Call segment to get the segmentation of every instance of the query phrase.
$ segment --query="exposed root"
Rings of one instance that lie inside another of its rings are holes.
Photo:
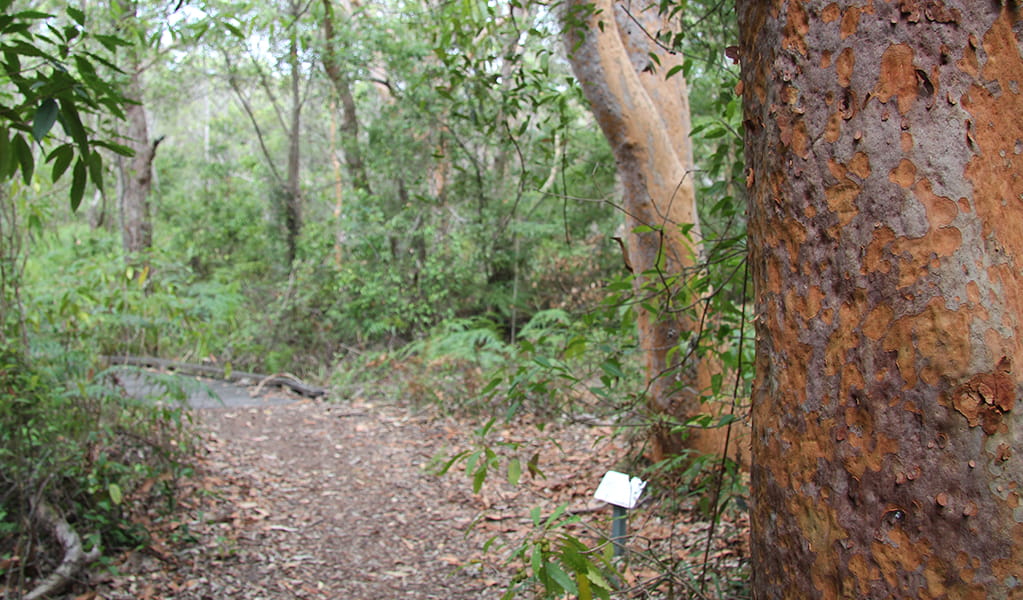
[[[94,547],[88,552],[84,551],[79,536],[63,517],[58,514],[45,500],[39,499],[33,503],[33,518],[37,520],[43,525],[52,530],[64,549],[64,558],[56,570],[47,577],[28,593],[24,596],[24,600],[36,600],[57,592],[67,584],[81,568],[98,559],[100,555],[99,547]]]

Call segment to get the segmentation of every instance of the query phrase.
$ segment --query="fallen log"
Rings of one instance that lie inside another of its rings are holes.
[[[62,517],[43,498],[33,502],[33,518],[51,530],[64,549],[64,557],[59,566],[47,577],[34,588],[24,596],[24,600],[37,600],[57,592],[70,582],[80,569],[99,558],[101,553],[97,545],[87,552],[83,550],[80,538],[74,528]]]
[[[158,368],[190,375],[201,376],[233,382],[250,381],[258,385],[257,390],[267,386],[285,387],[303,396],[314,398],[323,397],[326,393],[326,389],[320,387],[307,384],[295,376],[287,373],[261,374],[230,370],[220,367],[175,361],[151,357],[125,356],[103,356],[110,365],[123,365],[147,368]]]

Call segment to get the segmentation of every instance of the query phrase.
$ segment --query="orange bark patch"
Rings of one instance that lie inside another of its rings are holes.
[[[821,11],[820,17],[823,23],[827,24],[835,21],[839,19],[841,15],[841,9],[837,3],[831,3]]]
[[[887,578],[894,578],[896,573],[910,572],[914,571],[923,564],[931,552],[926,542],[922,540],[914,544],[906,533],[900,528],[894,528],[887,532],[887,539],[875,541],[873,548],[873,554],[878,562],[881,571]],[[894,581],[890,581],[891,588],[898,589]]]
[[[809,31],[809,21],[808,16],[801,2],[794,2],[789,4],[787,16],[787,22],[783,34],[782,48],[795,50],[805,57],[807,54],[807,46],[805,37]]]
[[[980,426],[989,436],[996,432],[1004,414],[1010,412],[1015,406],[1015,386],[1011,376],[1011,359],[1003,356],[994,372],[978,374],[952,391],[952,402],[956,410],[965,417],[970,427]]]
[[[852,35],[857,31],[859,22],[861,9],[855,6],[847,9],[844,14],[840,25],[840,35],[843,40]]]
[[[879,305],[865,318],[862,329],[863,333],[868,337],[877,341],[883,338],[894,315],[893,310],[887,305]]]
[[[967,298],[970,302],[975,304],[980,302],[981,298],[981,294],[980,289],[978,285],[975,281],[968,282],[966,287],[967,293]]]
[[[919,201],[924,205],[927,213],[928,220],[932,227],[943,227],[952,223],[958,213],[958,207],[956,203],[947,197],[938,196],[933,193],[930,181],[923,179],[914,186],[914,192]]]
[[[792,135],[792,151],[798,156],[805,159],[809,157],[809,150],[810,138],[805,121],[799,120],[793,128]]]
[[[832,158],[829,157],[827,166],[830,173],[836,180],[844,179],[848,171],[845,166],[838,162]]]
[[[863,262],[861,272],[865,273],[870,272],[875,272],[888,273],[892,266],[889,260],[885,258],[885,251],[895,239],[895,235],[892,229],[886,226],[878,226],[874,232],[872,241],[867,247]]]
[[[933,232],[929,237],[932,247],[932,251],[939,257],[948,257],[953,255],[962,245],[962,232],[957,228],[949,226],[942,227]],[[932,264],[933,267],[937,266]]]
[[[862,152],[856,152],[848,165],[851,172],[862,179],[866,179],[871,173],[870,161],[868,155]]]
[[[896,364],[908,390],[917,384],[919,378],[934,384],[939,378],[956,379],[967,370],[972,358],[970,337],[966,333],[973,315],[967,310],[954,311],[946,308],[942,298],[936,298],[929,302],[920,314],[901,317],[893,320],[883,340],[883,350],[896,353]],[[917,364],[917,356],[926,357],[927,363]]]
[[[855,64],[855,56],[853,50],[847,46],[839,55],[835,63],[836,72],[839,83],[842,87],[849,87],[851,83],[851,78]]]
[[[836,214],[839,220],[839,226],[844,228],[859,213],[855,201],[861,191],[861,187],[850,179],[847,178],[839,183],[826,189],[825,194],[826,200],[831,211]]]
[[[910,161],[906,159],[902,159],[896,168],[889,173],[889,181],[893,182],[906,189],[910,188],[914,183],[917,171],[915,165]]]
[[[910,46],[903,44],[895,44],[886,49],[882,57],[878,83],[873,93],[881,102],[886,103],[893,97],[897,97],[897,105],[900,113],[905,114],[910,110],[917,97],[918,80],[914,63],[914,51]]]
[[[902,132],[900,138],[900,148],[903,153],[908,153],[912,151],[913,147],[913,139],[912,135],[908,132]]]
[[[825,140],[830,143],[836,142],[841,136],[841,131],[843,119],[840,113],[836,112],[831,114],[825,127],[824,136]]]

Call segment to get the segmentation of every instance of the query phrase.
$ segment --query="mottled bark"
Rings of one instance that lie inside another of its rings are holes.
[[[645,354],[650,408],[683,421],[706,410],[700,399],[708,391],[715,364],[683,349],[676,351],[682,332],[697,333],[702,318],[699,300],[683,293],[687,277],[693,276],[699,260],[701,239],[693,185],[688,98],[685,80],[680,72],[666,79],[666,73],[683,62],[680,53],[667,53],[649,39],[665,26],[655,4],[645,9],[605,0],[575,0],[569,3],[566,21],[566,40],[570,61],[613,152],[624,191],[623,203],[626,221],[626,244],[635,279],[636,292],[655,310],[639,309],[639,338]],[[722,452],[721,430],[693,430],[685,442],[665,428],[657,428],[652,437],[652,455],[658,460],[687,446],[706,452]],[[661,63],[655,70],[649,54],[656,53]],[[653,230],[636,232],[638,226],[648,226]],[[682,233],[682,226],[690,227],[688,236]]]
[[[1014,3],[968,0],[738,1],[748,167],[750,248],[756,293],[757,359],[753,398],[752,541],[755,598],[1013,598],[1023,594],[1023,449],[1014,405],[1023,380],[1015,364],[1023,349],[1023,113],[1020,17]]]

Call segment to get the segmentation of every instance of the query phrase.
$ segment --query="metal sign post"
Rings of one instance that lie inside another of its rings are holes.
[[[635,507],[646,484],[644,480],[615,471],[609,471],[603,477],[594,495],[596,499],[612,504],[613,508],[612,529],[611,539],[613,544],[615,557],[624,556],[627,536],[627,511]]]

